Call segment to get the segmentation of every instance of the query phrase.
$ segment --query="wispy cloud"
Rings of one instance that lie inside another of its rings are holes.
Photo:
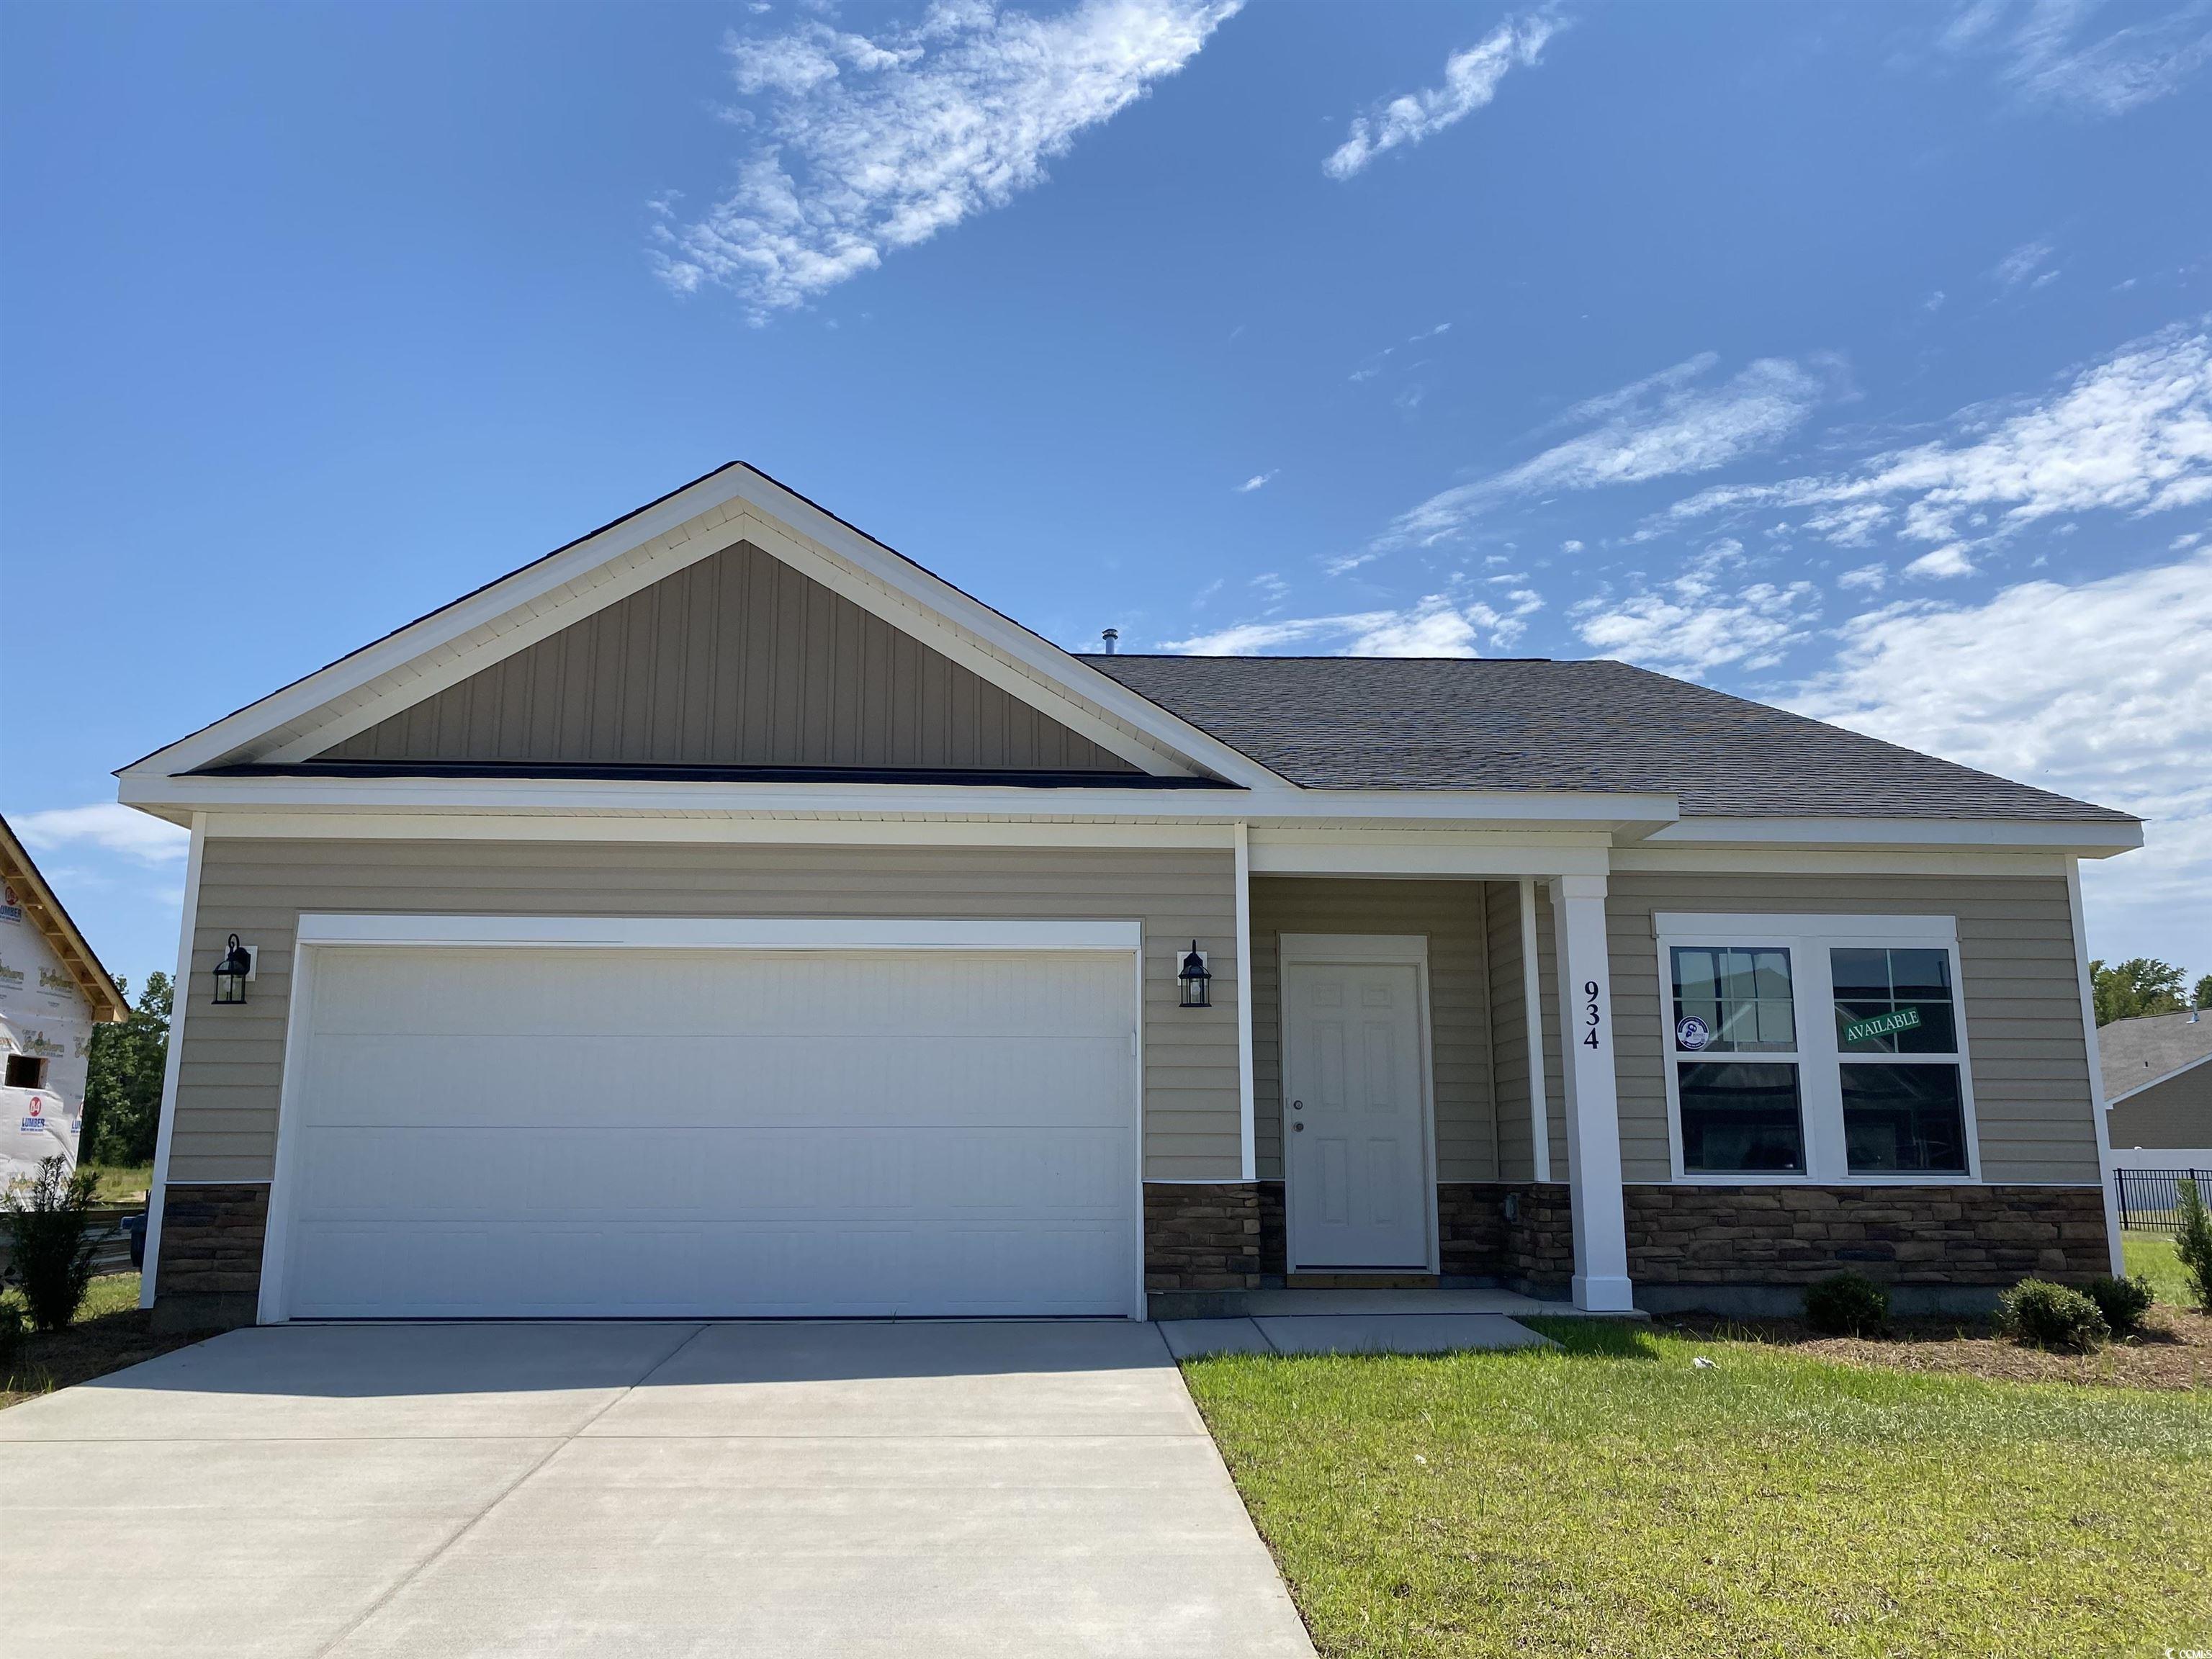
[[[52,809],[16,816],[9,822],[26,845],[36,853],[48,854],[92,848],[122,854],[149,865],[167,865],[185,856],[190,837],[185,830],[117,803],[100,803],[76,807]]]
[[[1978,0],[1961,9],[1941,36],[1940,46],[1952,54],[1994,59],[1999,81],[2025,104],[2057,107],[2088,118],[2112,118],[2175,93],[2212,58],[2212,9],[2198,0],[2176,7],[2128,6],[2108,13],[2087,0]],[[2092,21],[2100,15],[2129,19],[2122,27],[2100,33]]]
[[[2145,850],[2113,861],[2118,870],[2084,865],[2100,922],[2122,905],[2141,911],[2130,932],[2172,932],[2177,912],[2199,917],[2200,937],[2212,936],[2212,769],[2204,761],[2212,752],[2212,549],[2172,563],[2074,585],[2038,580],[2004,589],[1983,604],[1948,605],[1921,600],[1884,607],[1844,624],[1844,647],[1835,666],[1804,684],[1790,703],[1803,713],[1968,764],[2141,814],[2148,820]]]
[[[2037,240],[2023,244],[2010,252],[1992,268],[1989,276],[2002,289],[2009,291],[2029,281],[2049,259],[2055,249],[2048,240]],[[2057,273],[2045,271],[2039,283]]]
[[[724,42],[738,94],[765,101],[765,112],[735,112],[757,136],[732,191],[692,224],[678,225],[665,198],[653,253],[662,280],[680,293],[717,283],[738,293],[757,322],[878,264],[886,252],[914,246],[1045,180],[1047,161],[1066,154],[1081,131],[1108,119],[1188,62],[1243,0],[1091,0],[1049,18],[1000,8],[988,0],[938,0],[917,24],[863,36],[815,18],[774,36],[730,34]]]
[[[1278,470],[1272,470],[1263,473],[1254,475],[1235,487],[1237,493],[1251,493],[1261,489],[1278,475]]]
[[[1508,20],[1481,41],[1446,58],[1443,84],[1390,99],[1352,121],[1346,140],[1322,162],[1324,173],[1335,179],[1348,179],[1364,170],[1378,155],[1403,145],[1417,144],[1491,103],[1504,76],[1513,68],[1535,66],[1545,44],[1563,27],[1557,18],[1540,15]]]
[[[1321,653],[1372,657],[1437,656],[1469,657],[1479,655],[1478,641],[1486,635],[1493,649],[1508,648],[1526,627],[1522,619],[1544,607],[1541,597],[1524,589],[1507,595],[1505,608],[1432,593],[1406,607],[1313,617],[1247,622],[1185,640],[1164,642],[1164,650],[1204,655],[1262,653],[1296,646],[1316,648]]]
[[[1992,539],[2039,520],[2095,510],[2124,511],[2139,516],[2212,501],[2212,336],[2182,326],[2133,343],[2103,362],[2084,368],[2055,397],[2004,419],[1977,409],[1954,417],[1959,436],[1875,454],[1851,470],[1766,485],[1717,487],[1678,502],[1667,516],[1675,523],[1736,508],[1815,506],[1832,509],[1806,519],[1805,528],[1843,546],[1865,546],[1875,527],[1893,525],[1898,537],[1937,544]]]
[[[1741,543],[1724,538],[1702,550],[1670,580],[1620,598],[1598,597],[1575,607],[1575,629],[1582,641],[1600,654],[1696,679],[1728,665],[1752,671],[1773,665],[1790,647],[1808,638],[1819,611],[1819,593],[1810,582],[1730,584],[1746,562]]]
[[[1503,501],[1558,491],[1591,489],[1711,470],[1777,443],[1802,422],[1826,394],[1827,381],[1812,368],[1786,359],[1761,359],[1719,385],[1701,384],[1718,362],[1711,354],[1705,354],[1577,406],[1551,425],[1584,425],[1588,428],[1510,469],[1437,494],[1400,517],[1376,545],[1434,544]]]

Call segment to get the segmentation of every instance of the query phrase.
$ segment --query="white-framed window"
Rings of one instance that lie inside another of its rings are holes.
[[[1955,926],[1952,918],[1664,914],[1656,918],[1670,1132],[1676,1178],[1693,1182],[1960,1182],[1979,1178]]]

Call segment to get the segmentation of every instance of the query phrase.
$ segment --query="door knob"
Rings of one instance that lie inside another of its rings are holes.
[[[1304,1126],[1302,1121],[1296,1121],[1293,1126],[1294,1133],[1303,1133]]]

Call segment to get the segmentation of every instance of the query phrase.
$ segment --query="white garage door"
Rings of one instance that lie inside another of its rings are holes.
[[[1139,1169],[1133,957],[1112,952],[537,949],[411,946],[317,949],[289,1080],[281,1156],[281,1309],[289,1317],[1127,1314],[1138,1297]]]

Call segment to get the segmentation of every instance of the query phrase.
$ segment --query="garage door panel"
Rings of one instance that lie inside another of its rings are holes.
[[[834,1134],[811,1130],[642,1130],[614,1138],[602,1132],[498,1127],[392,1131],[372,1128],[325,1129],[321,1153],[302,1174],[295,1204],[301,1221],[399,1220],[410,1216],[462,1215],[505,1220],[653,1213],[676,1218],[813,1213],[845,1220],[915,1210],[1009,1218],[1121,1214],[1127,1206],[1121,1130],[983,1132],[880,1128]]]
[[[1109,1038],[1017,1035],[896,1036],[848,1031],[833,1038],[796,1036],[602,1037],[573,1033],[550,1037],[316,1036],[303,1071],[300,1118],[309,1124],[441,1126],[456,1122],[618,1127],[624,1122],[861,1125],[879,1119],[890,1097],[902,1093],[934,1100],[949,1120],[978,1125],[1126,1121],[1125,1070],[1129,1040],[1126,1031]]]
[[[1126,957],[1070,955],[1045,959],[1003,952],[880,953],[856,951],[595,951],[507,949],[417,949],[405,975],[394,975],[373,950],[330,952],[331,967],[319,971],[314,1029],[319,1035],[474,1035],[489,1029],[520,1036],[751,1035],[836,1036],[854,1031],[854,1007],[866,1008],[866,1030],[889,1035],[999,1034],[1111,1035],[1122,1028],[1130,969]],[[591,957],[594,972],[579,975],[578,958]]]
[[[726,1223],[706,1228],[675,1228],[635,1222],[544,1225],[429,1224],[398,1241],[380,1230],[336,1224],[304,1226],[296,1248],[308,1291],[293,1302],[294,1316],[337,1318],[386,1316],[403,1304],[414,1317],[590,1317],[618,1303],[633,1316],[714,1316],[736,1307],[753,1316],[888,1316],[923,1309],[934,1315],[1083,1314],[1113,1309],[1127,1297],[1115,1261],[1114,1223],[1065,1222],[1047,1227]]]
[[[288,1084],[284,1300],[289,1314],[309,1317],[1123,1313],[1139,1280],[1134,975],[1127,956],[439,949],[329,949],[317,956],[303,1043]]]

